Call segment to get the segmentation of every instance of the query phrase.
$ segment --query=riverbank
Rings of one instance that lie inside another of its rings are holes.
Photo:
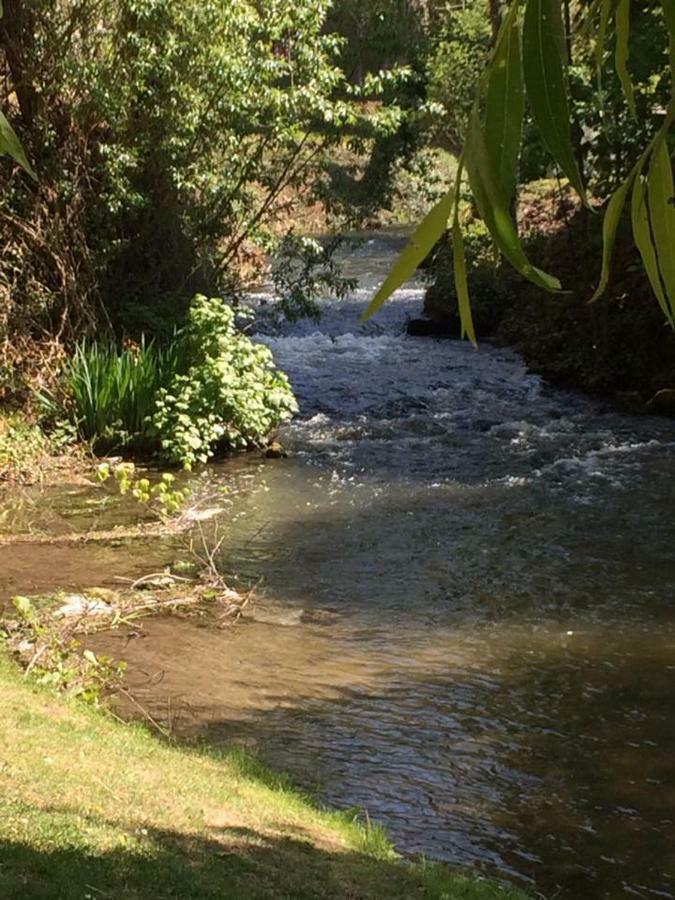
[[[0,654],[0,714],[2,718],[0,784],[0,895],[9,900],[122,897],[132,900],[166,898],[319,898],[444,898],[462,900],[524,900],[523,893],[422,863],[408,864],[398,858],[380,827],[358,825],[349,814],[322,811],[251,759],[236,752],[219,754],[162,743],[142,729],[116,722],[106,713],[58,698],[25,682],[6,657]]]
[[[632,412],[675,413],[675,332],[667,326],[652,292],[627,228],[619,232],[608,290],[596,303],[590,303],[600,275],[602,247],[602,217],[589,214],[570,191],[551,179],[524,186],[520,197],[519,228],[529,256],[537,265],[560,278],[565,293],[550,295],[529,283],[505,263],[496,266],[482,222],[468,223],[467,251],[475,322],[479,338],[489,338],[499,345],[511,347],[523,357],[530,370],[557,385],[605,397]],[[436,258],[423,308],[439,330],[458,336],[459,322],[449,250],[442,250]]]

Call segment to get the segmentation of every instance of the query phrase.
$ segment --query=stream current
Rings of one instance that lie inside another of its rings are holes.
[[[98,638],[100,648],[127,659],[132,688],[154,715],[215,744],[243,743],[329,804],[361,808],[387,827],[400,851],[485,868],[565,900],[675,897],[675,424],[664,419],[624,417],[597,401],[549,387],[510,350],[405,336],[405,323],[421,308],[422,288],[418,283],[401,290],[373,321],[360,327],[356,319],[393,260],[394,238],[373,236],[346,261],[362,285],[348,302],[326,303],[321,323],[302,322],[261,337],[289,376],[301,406],[300,415],[280,434],[291,458],[261,462],[251,457],[213,468],[213,477],[235,485],[228,514],[221,524],[223,569],[244,584],[261,583],[251,615],[236,628],[219,631],[172,619],[149,620],[137,641],[115,634]]]

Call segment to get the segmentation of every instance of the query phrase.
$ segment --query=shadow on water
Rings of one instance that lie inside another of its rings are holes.
[[[388,661],[339,643],[334,659],[328,657],[329,634],[256,624],[241,627],[235,647],[221,640],[219,649],[201,636],[213,633],[182,624],[183,637],[168,647],[160,629],[147,635],[140,659],[147,675],[166,664],[165,681],[144,692],[140,682],[134,690],[157,718],[171,718],[178,733],[216,746],[242,742],[274,766],[283,767],[298,784],[334,804],[364,807],[373,820],[386,822],[398,845],[443,859],[470,864],[532,880],[547,896],[594,899],[619,897],[625,885],[636,896],[667,896],[675,878],[675,742],[669,710],[672,682],[667,646],[648,635],[629,653],[627,635],[599,631],[561,637],[505,626],[498,647],[493,633],[473,629],[440,639],[418,634],[406,649],[416,662],[406,664],[402,648]],[[278,680],[272,686],[263,660],[274,655]],[[194,653],[198,653],[203,675],[196,684]],[[131,684],[140,673],[131,654]],[[281,630],[294,636],[280,640],[273,634]],[[313,661],[314,683],[306,683]],[[298,646],[309,643],[303,658]],[[295,662],[295,678],[287,674]]]
[[[524,878],[566,900],[614,898],[627,886],[640,898],[674,891],[675,736],[670,716],[675,638],[672,620],[673,549],[662,519],[669,497],[638,504],[630,490],[616,491],[610,503],[578,503],[572,494],[537,485],[389,489],[386,494],[340,490],[333,499],[315,503],[313,482],[300,491],[293,461],[266,472],[266,491],[243,499],[228,547],[228,565],[245,575],[265,575],[265,592],[240,628],[224,632],[172,620],[149,621],[140,638],[130,640],[122,633],[97,638],[93,647],[128,659],[131,689],[155,717],[172,725],[178,733],[214,744],[242,743],[332,804],[364,807],[374,820],[386,823],[399,847]]]

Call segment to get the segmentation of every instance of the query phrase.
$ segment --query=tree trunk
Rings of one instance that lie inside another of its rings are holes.
[[[36,116],[38,103],[38,96],[32,81],[32,73],[30,67],[35,58],[34,42],[33,38],[35,22],[33,12],[23,0],[4,0],[4,14],[0,21],[0,38],[15,91],[24,126],[30,128]]]

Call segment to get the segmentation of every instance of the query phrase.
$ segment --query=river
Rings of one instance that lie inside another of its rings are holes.
[[[232,487],[228,511],[219,524],[222,568],[238,583],[259,585],[251,615],[235,628],[219,631],[176,619],[147,620],[139,640],[117,633],[98,638],[98,646],[129,660],[129,682],[142,703],[179,732],[219,744],[241,742],[331,805],[360,808],[387,827],[400,851],[485,868],[563,900],[675,897],[675,478],[675,422],[658,418],[621,416],[602,402],[555,389],[527,371],[521,359],[507,349],[405,336],[405,321],[420,312],[422,288],[417,282],[400,292],[371,323],[359,328],[356,318],[393,258],[394,238],[373,236],[346,261],[361,285],[349,302],[327,303],[321,323],[302,322],[262,336],[292,380],[302,412],[280,435],[292,455],[275,461],[251,457],[213,467],[209,477]]]

